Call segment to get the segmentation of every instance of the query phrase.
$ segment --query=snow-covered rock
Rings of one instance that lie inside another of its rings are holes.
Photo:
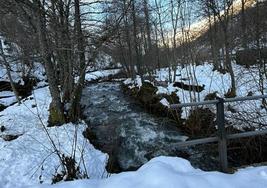
[[[96,80],[110,76],[112,76],[117,74],[122,70],[120,69],[111,69],[107,70],[100,70],[92,72],[87,73],[85,76],[85,80],[88,81],[92,81]]]

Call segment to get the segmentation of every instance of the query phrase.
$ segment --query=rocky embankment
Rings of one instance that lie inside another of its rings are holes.
[[[151,113],[164,117],[168,117],[178,122],[181,122],[181,109],[173,109],[169,108],[171,104],[179,104],[180,102],[179,97],[175,94],[177,93],[173,92],[169,94],[163,94],[157,93],[158,89],[158,88],[151,83],[147,81],[145,81],[140,87],[138,86],[133,87],[132,85],[123,83],[122,85],[122,89],[124,93],[132,97],[138,102],[148,111]]]

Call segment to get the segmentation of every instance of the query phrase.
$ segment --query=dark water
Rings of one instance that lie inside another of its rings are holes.
[[[187,148],[182,150],[176,147],[177,142],[185,141],[187,137],[183,135],[175,125],[167,118],[157,117],[147,113],[140,107],[122,93],[119,83],[101,83],[92,85],[86,87],[83,92],[82,102],[85,107],[85,115],[96,137],[98,144],[102,150],[116,157],[118,163],[122,170],[125,170],[139,167],[153,157],[161,155],[176,156],[182,156],[193,152],[192,149]],[[198,163],[193,160],[193,163]]]

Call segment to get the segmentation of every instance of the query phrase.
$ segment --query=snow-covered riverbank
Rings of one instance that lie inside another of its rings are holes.
[[[178,65],[176,72],[172,71],[170,76],[173,81],[174,77],[176,73],[175,81],[169,82],[169,72],[168,68],[163,68],[157,71],[148,82],[157,87],[156,95],[158,95],[175,93],[179,98],[180,103],[187,103],[201,101],[217,97],[225,98],[225,95],[231,87],[231,81],[229,73],[223,73],[213,70],[213,65],[206,63],[205,64],[196,66],[194,65],[188,65],[184,67],[179,67]],[[254,127],[258,128],[266,124],[267,118],[266,109],[262,107],[262,100],[255,100],[257,101],[237,102],[227,105],[226,111],[226,115],[228,122],[234,125],[238,129],[245,127],[249,128]],[[241,97],[251,95],[256,95],[267,94],[267,82],[265,78],[261,84],[259,74],[259,68],[255,66],[249,68],[233,63],[236,85],[236,96]],[[142,85],[141,79],[138,75],[135,80],[130,78],[124,81],[124,84],[128,86],[130,89],[135,88],[140,88]],[[189,116],[191,108],[183,108],[182,118],[186,118]],[[167,107],[170,107],[171,102],[163,98],[160,102]],[[176,86],[175,82],[178,82],[186,87],[182,88]],[[194,89],[199,86],[204,88],[198,92]],[[191,90],[187,90],[186,86],[192,87]],[[209,106],[208,107],[215,111],[215,107]],[[244,119],[240,119],[241,116]]]
[[[33,95],[28,97],[21,105],[15,104],[0,112],[0,125],[4,127],[4,131],[0,133],[0,188],[24,187],[43,188],[75,188],[79,187],[83,188],[92,187],[124,187],[128,188],[137,187],[181,187],[194,188],[197,186],[201,188],[217,187],[228,188],[237,187],[248,188],[253,187],[262,188],[267,187],[267,167],[252,167],[240,170],[234,174],[230,175],[224,174],[217,172],[205,172],[198,169],[194,169],[189,162],[181,158],[173,157],[157,157],[148,162],[136,171],[114,174],[109,177],[105,169],[108,156],[95,148],[84,138],[82,134],[87,125],[81,121],[78,126],[71,123],[58,127],[47,128],[49,134],[61,153],[67,155],[72,155],[74,151],[73,146],[75,136],[73,135],[77,134],[76,161],[81,164],[81,171],[86,172],[91,179],[60,183],[55,185],[50,185],[52,179],[55,174],[60,171],[59,164],[59,160],[44,128],[48,117],[48,108],[51,100],[48,88],[43,86],[43,88],[35,89]],[[118,70],[113,71],[99,72],[93,73],[98,77],[116,74]],[[8,136],[15,136],[13,141],[7,141],[3,140]],[[88,73],[93,76],[87,75],[88,80],[94,77],[92,73]],[[9,96],[11,93],[2,93]],[[158,87],[161,92],[162,88]]]
[[[261,188],[265,188],[267,185],[267,167],[248,168],[240,170],[234,174],[225,174],[217,172],[205,172],[198,169],[194,169],[189,162],[181,158],[171,157],[159,157],[151,160],[136,171],[130,172],[124,172],[119,174],[115,174],[106,179],[98,180],[80,180],[78,181],[61,183],[54,186],[47,185],[37,186],[33,186],[32,188],[106,188],[197,188]]]
[[[51,100],[48,88],[47,87],[35,90],[33,95],[31,96],[20,105],[16,104],[6,109],[0,113],[0,125],[5,127],[6,130],[0,133],[0,188],[11,188],[39,184],[40,182],[47,183],[51,183],[52,177],[62,169],[59,168],[60,164],[59,159],[55,152],[55,149],[50,141],[46,132],[43,126],[47,126],[48,108]],[[46,128],[60,153],[69,156],[76,152],[76,162],[82,163],[80,170],[86,172],[92,178],[101,178],[106,175],[105,167],[108,156],[100,151],[97,150],[83,137],[82,132],[86,129],[86,124],[82,122],[80,124],[76,125],[70,123],[59,127]],[[3,138],[9,135],[18,136],[17,139],[10,141],[5,141]],[[75,152],[73,146],[75,137],[73,136],[77,133],[77,146]]]

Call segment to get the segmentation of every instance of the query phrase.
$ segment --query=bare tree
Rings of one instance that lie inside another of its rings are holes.
[[[49,121],[51,125],[61,124],[70,121],[77,121],[80,117],[80,102],[82,89],[84,85],[86,71],[89,64],[91,64],[97,56],[97,50],[113,35],[106,30],[110,30],[111,26],[104,31],[104,29],[101,36],[97,33],[90,46],[88,45],[89,40],[85,36],[85,32],[82,28],[82,21],[80,8],[82,5],[79,0],[27,0],[23,1],[15,0],[7,0],[11,4],[5,9],[10,13],[17,16],[17,18],[22,17],[35,32],[38,40],[38,50],[36,54],[40,55],[42,61],[44,66],[52,99],[49,110],[50,112]],[[102,1],[88,2],[86,6],[91,6],[98,3],[102,3]],[[17,11],[13,11],[12,7],[16,6]],[[121,21],[121,17],[120,18],[114,22]],[[92,50],[88,53],[88,49],[94,49]],[[89,56],[86,59],[86,52]],[[22,12],[24,13],[22,15],[18,14]],[[115,27],[116,24],[111,25]]]
[[[160,45],[164,46],[165,49],[163,50],[165,51],[164,56],[166,57],[165,60],[167,62],[168,66],[168,71],[169,73],[168,78],[169,82],[172,82],[171,69],[170,52],[170,47],[167,38],[166,34],[164,30],[164,21],[162,17],[163,17],[162,12],[163,5],[161,3],[163,2],[156,0],[154,0],[155,4],[155,11],[157,16],[158,26],[159,27],[158,29],[161,37],[160,44]]]
[[[234,72],[232,66],[230,54],[230,50],[229,31],[229,24],[231,17],[231,8],[233,5],[233,0],[225,0],[219,1],[211,0],[207,0],[207,4],[210,9],[211,9],[213,13],[217,18],[221,27],[223,34],[224,39],[225,57],[225,64],[226,68],[229,72],[231,79],[231,88],[225,96],[232,97],[236,96],[236,85]]]
[[[133,37],[134,43],[135,55],[136,59],[137,71],[139,75],[141,78],[142,82],[144,81],[143,76],[143,72],[142,59],[139,45],[141,45],[138,42],[138,37],[136,14],[136,4],[135,0],[132,0],[131,3],[131,10],[133,26]]]
[[[241,19],[242,35],[242,47],[245,49],[247,49],[247,32],[246,17],[245,9],[247,1],[248,0],[241,0]]]
[[[0,56],[2,60],[1,62],[4,66],[7,72],[7,75],[10,82],[11,87],[19,104],[20,104],[20,100],[17,90],[15,86],[15,84],[11,75],[11,70],[10,65],[6,57],[6,55],[4,51],[2,40],[0,38]]]

